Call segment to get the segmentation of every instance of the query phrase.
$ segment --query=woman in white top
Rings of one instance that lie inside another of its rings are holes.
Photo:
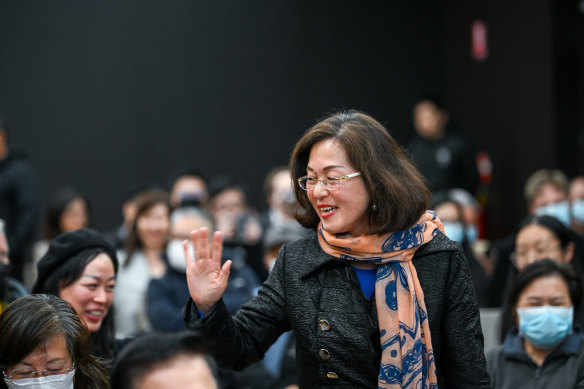
[[[151,326],[147,314],[147,289],[152,277],[160,277],[166,271],[166,262],[164,257],[170,229],[170,206],[167,193],[162,190],[150,190],[139,196],[136,201],[137,207],[136,217],[128,236],[125,247],[118,255],[120,262],[120,266],[116,288],[115,303],[119,309],[116,318],[116,338],[132,337],[151,330]]]

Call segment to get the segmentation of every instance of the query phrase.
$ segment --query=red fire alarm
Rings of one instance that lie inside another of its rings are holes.
[[[485,61],[488,57],[488,40],[487,27],[485,23],[481,20],[477,20],[472,23],[471,28],[471,56],[477,61]]]

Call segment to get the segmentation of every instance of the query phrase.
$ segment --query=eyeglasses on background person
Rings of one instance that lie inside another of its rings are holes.
[[[61,375],[66,374],[74,370],[74,363],[69,367],[65,364],[49,365],[44,369],[40,371],[37,371],[30,367],[23,367],[14,369],[8,372],[3,372],[4,378],[15,381],[19,380],[42,377],[51,376]]]
[[[328,190],[335,190],[339,188],[341,184],[341,181],[361,175],[361,172],[356,172],[347,175],[335,178],[330,178],[320,179],[306,176],[302,177],[297,180],[300,188],[306,191],[314,190],[318,182],[321,182],[324,188]]]
[[[530,264],[543,259],[547,258],[554,253],[559,250],[561,250],[561,244],[554,244],[544,243],[543,245],[527,249],[519,249],[511,253],[511,260],[514,266],[519,270],[521,270]]]

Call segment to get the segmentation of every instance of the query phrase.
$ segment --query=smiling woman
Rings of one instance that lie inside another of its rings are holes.
[[[81,389],[109,389],[109,383],[102,366],[90,353],[90,335],[71,306],[65,301],[55,296],[39,294],[23,297],[10,304],[0,317],[0,368],[3,373],[3,379],[0,383],[0,388],[38,388],[43,387]]]
[[[128,338],[137,336],[151,330],[152,326],[147,314],[147,289],[152,278],[161,277],[166,270],[166,263],[164,256],[170,233],[170,204],[167,192],[159,189],[154,189],[141,193],[136,199],[136,215],[125,244],[125,250],[120,252],[120,269],[115,297],[115,305],[125,307],[116,315],[116,337],[121,338]]]
[[[118,265],[115,249],[98,232],[88,229],[82,229],[62,234],[50,242],[49,249],[38,264],[38,278],[32,290],[33,293],[50,293],[62,298],[70,303],[91,333],[92,353],[105,359],[113,359],[116,352],[116,344],[114,338],[114,315],[112,306]]]
[[[284,332],[293,330],[296,338],[296,355],[300,387],[421,388],[488,388],[488,383],[477,302],[474,294],[467,264],[461,249],[444,235],[442,224],[434,212],[428,211],[429,193],[421,176],[401,148],[382,125],[364,113],[350,111],[335,114],[312,126],[296,144],[289,164],[297,198],[302,208],[296,219],[304,226],[315,231],[307,237],[286,244],[281,248],[272,271],[256,297],[241,308],[232,319],[221,297],[227,286],[231,262],[221,263],[222,233],[217,231],[210,245],[206,227],[191,234],[195,250],[194,262],[185,246],[189,291],[192,298],[185,310],[185,319],[189,328],[201,331],[211,343],[211,351],[222,366],[238,370],[262,358],[269,346]]]

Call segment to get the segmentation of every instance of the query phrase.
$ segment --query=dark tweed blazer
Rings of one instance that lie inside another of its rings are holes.
[[[354,271],[348,262],[328,255],[320,247],[315,233],[308,237],[285,245],[281,250],[273,270],[261,289],[258,296],[242,307],[234,317],[230,317],[222,301],[218,302],[207,316],[200,318],[192,301],[188,302],[185,312],[185,320],[189,328],[201,331],[211,342],[213,354],[221,366],[238,370],[262,358],[264,353],[283,331],[294,330],[297,341],[297,365],[301,388],[341,387],[362,388],[377,388],[377,379],[380,362],[380,341],[374,297],[370,300],[364,297]],[[413,261],[424,293],[437,369],[439,388],[489,388],[489,381],[483,349],[483,341],[478,308],[466,260],[459,245],[439,233],[435,238],[416,252]]]

